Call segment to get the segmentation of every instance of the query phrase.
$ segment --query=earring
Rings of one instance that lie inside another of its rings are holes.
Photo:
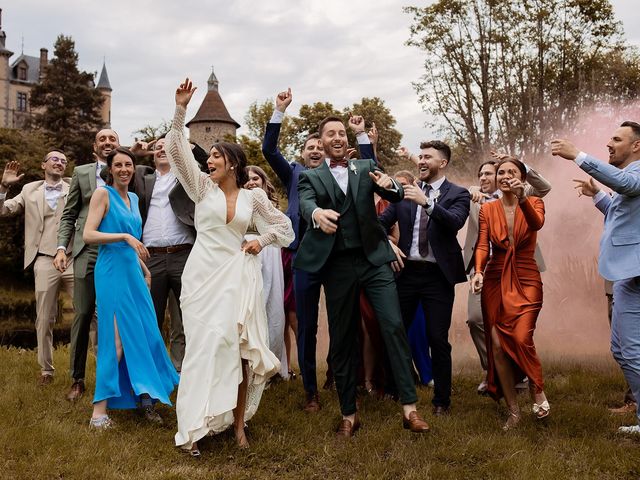
[[[234,170],[234,167],[230,167],[230,170]]]

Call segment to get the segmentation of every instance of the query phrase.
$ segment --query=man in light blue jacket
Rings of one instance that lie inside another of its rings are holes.
[[[613,313],[611,329],[611,352],[621,367],[635,398],[640,398],[640,213],[640,138],[640,123],[625,121],[614,133],[607,145],[609,152],[609,164],[604,163],[580,151],[567,140],[553,140],[552,145],[552,154],[571,160],[592,177],[585,181],[577,181],[578,193],[593,197],[594,205],[605,214],[604,230],[600,242],[599,271],[604,278],[613,282]],[[640,424],[630,426],[620,427],[619,432],[640,435]],[[614,191],[610,196],[599,189],[592,179],[597,180]],[[640,423],[640,410],[636,410],[638,423]]]

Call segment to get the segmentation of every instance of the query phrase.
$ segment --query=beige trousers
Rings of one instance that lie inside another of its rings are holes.
[[[34,263],[35,290],[36,308],[36,328],[38,360],[42,374],[53,375],[54,370],[53,363],[53,327],[58,315],[58,301],[60,289],[63,288],[72,298],[74,281],[72,258],[65,272],[61,273],[53,267],[53,257],[42,255],[38,255]]]

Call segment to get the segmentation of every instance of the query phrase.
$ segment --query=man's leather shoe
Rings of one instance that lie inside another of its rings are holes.
[[[44,386],[51,384],[53,381],[53,375],[47,374],[42,374],[39,379],[38,381],[38,385],[43,387]]]
[[[354,433],[360,428],[360,422],[357,414],[356,413],[355,418],[353,423],[346,419],[342,419],[336,431],[336,436],[339,438],[349,438],[353,437]]]
[[[611,414],[616,415],[625,415],[631,413],[633,413],[637,411],[637,404],[632,402],[624,402],[626,403],[622,406],[617,408],[610,408],[608,409]]]
[[[314,393],[307,393],[305,403],[303,409],[305,412],[312,413],[316,413],[320,411],[321,407],[319,400],[318,392]]]
[[[69,392],[66,399],[73,402],[78,400],[84,395],[85,389],[84,381],[78,380],[73,383]]]
[[[426,421],[419,415],[417,411],[413,411],[409,413],[408,418],[403,416],[403,428],[408,429],[412,432],[417,433],[424,433],[429,432],[430,428]]]
[[[437,417],[440,416],[447,416],[451,414],[450,409],[449,407],[439,406],[434,406],[432,411],[433,415]]]

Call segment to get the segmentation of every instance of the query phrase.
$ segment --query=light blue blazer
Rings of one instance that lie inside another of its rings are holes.
[[[605,214],[604,230],[600,241],[599,272],[607,280],[616,281],[640,276],[640,160],[633,162],[623,169],[612,166],[587,155],[580,167],[591,176],[614,191],[612,196],[607,195],[596,204],[597,208]]]

